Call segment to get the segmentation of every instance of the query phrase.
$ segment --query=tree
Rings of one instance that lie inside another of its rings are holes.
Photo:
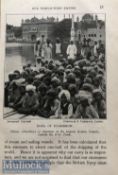
[[[20,27],[14,27],[14,33],[16,38],[18,38],[22,37],[22,28]]]
[[[54,25],[54,29],[53,34],[55,38],[58,37],[63,40],[63,38],[69,38],[70,37],[71,23],[71,19],[65,19],[61,21],[62,22],[57,23]]]
[[[7,32],[10,31],[14,30],[13,29],[13,25],[11,25],[7,24],[6,27]]]
[[[7,24],[6,27],[6,29],[7,33],[12,32],[13,32],[16,38],[18,38],[22,37],[22,28],[20,27]]]

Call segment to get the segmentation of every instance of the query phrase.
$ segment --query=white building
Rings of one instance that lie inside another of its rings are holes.
[[[21,28],[22,26],[22,36],[23,40],[28,41],[36,41],[36,38],[38,38],[42,36],[43,34],[45,37],[46,38],[52,38],[53,29],[55,22],[59,22],[57,21],[59,20],[52,17],[45,19],[44,18],[40,19],[39,19],[35,17],[34,17],[30,19],[22,20]]]
[[[91,40],[97,41],[101,40],[104,44],[105,40],[105,22],[101,20],[98,19],[97,14],[94,18],[93,15],[89,14],[85,14],[82,18],[81,22],[80,20],[79,22],[79,18],[77,18],[76,27],[76,37],[77,39],[75,40],[83,41],[84,38],[89,39],[93,39]]]
[[[7,31],[6,36],[6,41],[15,41],[16,39],[15,35],[13,31]]]

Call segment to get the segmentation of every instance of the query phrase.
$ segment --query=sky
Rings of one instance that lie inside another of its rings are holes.
[[[78,14],[79,17],[81,21],[81,18],[82,14],[89,13],[97,13],[99,19],[105,20],[105,16],[104,9],[105,8],[101,9],[100,6],[102,4],[98,3],[98,0],[95,0],[90,3],[90,0],[4,0],[4,1],[6,4],[5,8],[6,14],[6,22],[9,24],[16,26],[20,26],[21,24],[21,20],[29,18],[30,19],[35,16],[35,17],[39,18],[39,19],[43,17],[43,18],[52,16],[57,18],[57,16],[60,20],[64,18],[64,13],[66,18],[67,16],[68,18],[69,14]],[[46,9],[45,11],[45,8],[49,8],[48,10]],[[75,20],[76,18],[76,16],[78,15],[75,15]]]
[[[43,18],[52,17],[52,16],[56,18],[58,17],[60,21],[61,20],[64,18],[64,14],[61,15],[55,14],[56,15],[52,14],[48,15],[44,14],[37,14],[33,13],[35,14],[21,14],[23,15],[19,14],[7,14],[6,17],[6,23],[12,25],[16,26],[20,26],[21,24],[21,20],[24,19],[24,20],[26,19],[30,19],[35,16],[36,17],[40,19],[43,17]],[[105,14],[98,14],[97,13],[98,19],[105,20]],[[78,16],[80,20],[81,20],[81,19],[84,14],[74,14],[74,20],[76,20],[77,16]],[[65,18],[69,18],[69,14],[65,14]],[[95,16],[97,14],[92,14]],[[72,16],[70,13],[70,17]]]

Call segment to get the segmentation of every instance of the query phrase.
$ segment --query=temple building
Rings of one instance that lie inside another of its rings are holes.
[[[71,28],[69,29],[68,26],[68,22],[66,25],[66,20],[65,18],[61,21],[64,21],[65,19],[65,24],[69,30],[71,31],[69,31],[70,35],[68,39],[74,39],[75,37],[75,41],[83,41],[84,38],[89,39],[91,39],[95,41],[101,40],[101,41],[105,42],[105,22],[102,20],[98,19],[98,17],[97,15],[89,14],[84,14],[80,21],[79,17],[74,18],[74,16],[73,14],[71,19],[70,16],[70,14],[68,19],[72,21],[71,24]],[[53,41],[54,36],[55,24],[59,24],[62,22],[57,18],[56,20],[54,17],[50,17],[39,19],[35,17],[34,17],[31,19],[22,20],[22,25],[21,23],[22,31],[22,39],[25,41],[35,41],[35,40],[43,35],[45,35],[45,38],[51,38]],[[61,28],[62,32],[63,32],[63,28],[62,30]],[[61,36],[56,36],[59,37]],[[62,28],[62,26],[60,27]]]
[[[45,35],[46,39],[48,36],[49,38],[52,37],[53,29],[53,27],[56,21],[57,23],[58,21],[59,20],[52,17],[44,19],[45,18],[39,19],[35,17],[34,17],[31,19],[22,20],[22,25],[21,23],[22,31],[22,39],[25,41],[35,41],[36,39],[37,38],[42,37],[40,36]]]
[[[95,41],[101,40],[104,44],[105,40],[105,22],[102,20],[98,19],[98,16],[96,15],[94,16],[90,14],[85,14],[82,18],[80,22],[78,17],[77,20],[77,21],[75,25],[76,27],[75,26],[76,33],[76,37],[74,38],[78,38],[76,40],[82,41],[84,38],[89,39],[91,39]]]
[[[6,37],[6,41],[9,42],[16,41],[16,39],[15,35],[13,31],[9,30],[8,32],[7,30]]]

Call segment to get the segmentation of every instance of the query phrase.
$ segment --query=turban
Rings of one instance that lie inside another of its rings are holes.
[[[71,66],[70,64],[66,66],[66,69],[72,69],[72,64]]]
[[[93,91],[93,95],[101,95],[103,98],[103,95],[102,90],[98,89],[94,89]]]
[[[93,86],[89,83],[84,83],[82,87],[82,89],[86,90],[91,91],[93,90]]]
[[[47,86],[43,83],[41,83],[38,89],[39,91],[44,90],[46,91],[47,90]]]
[[[74,68],[76,70],[80,70],[80,68],[77,64]]]
[[[60,81],[57,77],[53,77],[51,81],[53,83],[57,83],[55,84],[60,85],[61,82]]]
[[[87,83],[92,84],[92,79],[90,77],[86,77],[84,80],[85,85]]]
[[[69,73],[67,78],[74,79],[75,79],[75,74],[73,73]]]
[[[36,88],[35,86],[31,85],[27,85],[26,88],[27,93],[28,91],[32,91],[35,92]]]
[[[99,74],[96,76],[97,81],[98,80],[99,80],[103,79],[103,75]]]
[[[78,94],[77,93],[76,98],[80,100],[80,101],[84,100],[88,100],[92,98],[93,97],[89,94],[91,93],[86,92],[88,91],[80,90]]]
[[[56,65],[60,66],[61,64],[61,62],[57,60],[55,62]]]
[[[98,65],[101,69],[104,68],[104,64],[102,62],[98,62]]]
[[[55,90],[53,89],[51,89],[47,91],[47,95],[51,97],[55,98],[57,94]]]
[[[79,61],[78,65],[81,67],[85,66],[87,61],[86,59],[83,59]]]
[[[70,84],[68,89],[70,90],[68,91],[72,91],[76,92],[76,85],[74,84]]]
[[[19,74],[20,76],[20,71],[16,70],[14,72],[15,74]]]
[[[37,75],[36,74],[35,79],[42,79],[44,76],[44,74],[42,73]]]
[[[59,93],[59,97],[61,100],[62,95],[66,95],[65,96],[68,102],[69,100],[70,102],[70,92],[67,90],[63,90]]]
[[[40,40],[39,36],[36,40],[36,41],[40,41]]]
[[[60,71],[64,72],[64,68],[65,67],[61,66],[57,69]]]
[[[68,74],[72,72],[71,69],[67,69],[64,71]]]
[[[25,83],[25,79],[23,78],[18,79],[13,81],[17,84],[16,85],[20,86]]]
[[[41,67],[39,71],[41,72],[39,73],[45,73],[46,72],[46,68],[45,67]]]

